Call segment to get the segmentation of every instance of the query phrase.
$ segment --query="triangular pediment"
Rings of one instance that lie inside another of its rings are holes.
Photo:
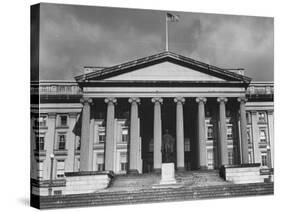
[[[104,79],[105,80],[111,80],[126,81],[130,80],[137,81],[141,80],[142,81],[225,81],[224,79],[217,77],[186,67],[167,61],[156,64],[135,70],[115,76]]]
[[[161,53],[131,61],[107,68],[97,70],[75,77],[78,82],[99,81],[143,81],[141,82],[150,81],[182,81],[191,82],[204,81],[208,82],[234,81],[249,83],[251,79],[245,76],[226,70],[180,55],[167,51]]]

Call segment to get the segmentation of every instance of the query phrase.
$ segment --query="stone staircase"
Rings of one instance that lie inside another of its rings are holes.
[[[161,176],[157,174],[127,175],[123,176],[116,176],[109,188],[95,193],[87,194],[73,195],[51,196],[40,197],[40,202],[36,206],[41,209],[56,208],[91,206],[123,204],[146,203],[168,201],[177,201],[201,199],[216,198],[220,198],[242,196],[265,195],[273,194],[273,183],[234,184],[223,181],[219,176],[218,171],[188,171],[190,172],[176,173],[176,178],[178,187],[173,188],[167,187],[152,187],[160,181]]]

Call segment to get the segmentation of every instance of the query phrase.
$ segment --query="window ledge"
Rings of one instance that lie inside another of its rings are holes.
[[[70,127],[68,126],[58,126],[55,128],[60,129],[68,129]]]
[[[59,150],[61,149],[56,149],[55,151],[54,149],[54,154],[57,155],[61,155],[66,156],[68,154],[68,150],[67,149]]]
[[[35,149],[34,151],[34,155],[37,156],[45,157],[46,155],[46,150],[39,150]]]

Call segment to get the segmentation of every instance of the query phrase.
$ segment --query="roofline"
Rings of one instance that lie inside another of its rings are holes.
[[[213,71],[219,74],[224,74],[228,76],[228,77],[232,77],[249,83],[252,79],[246,76],[240,75],[236,73],[227,70],[211,65],[183,56],[169,51],[165,51],[160,53],[145,57],[116,65],[109,67],[96,71],[90,73],[78,75],[79,76],[74,77],[76,81],[83,81],[90,77],[102,77],[106,75],[110,74],[114,72],[127,69],[137,65],[142,65],[148,62],[154,62],[161,59],[168,57],[174,59],[178,61],[189,63],[189,64],[199,66],[199,67]]]

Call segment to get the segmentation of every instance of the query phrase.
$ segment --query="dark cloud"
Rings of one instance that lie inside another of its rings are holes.
[[[83,66],[91,65],[96,66],[109,66],[163,51],[165,46],[165,12],[161,11],[95,7],[48,4],[42,4],[41,10],[40,29],[40,78],[50,80],[58,79],[71,80],[83,71]],[[256,80],[273,80],[273,18],[239,16],[176,12],[180,15],[180,22],[169,24],[169,45],[171,51],[224,68],[246,68],[246,74]]]

